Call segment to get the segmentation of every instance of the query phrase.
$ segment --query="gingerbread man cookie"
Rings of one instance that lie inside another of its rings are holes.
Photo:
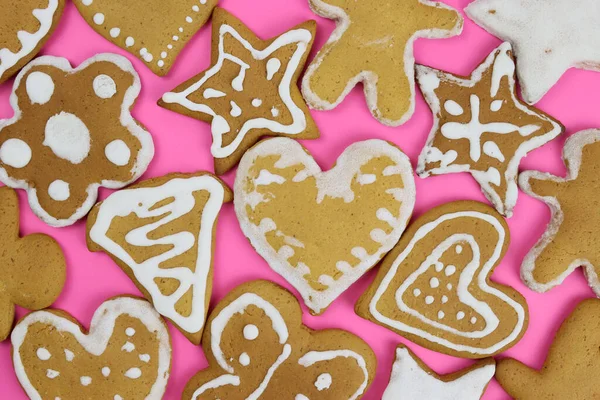
[[[136,284],[159,312],[173,322],[190,341],[199,345],[207,313],[212,287],[214,241],[217,219],[223,203],[231,201],[233,197],[230,189],[219,179],[207,173],[200,172],[193,174],[172,174],[143,182],[128,189],[115,192],[93,209],[88,218],[88,248],[92,251],[106,251]]]
[[[499,361],[496,374],[496,378],[502,386],[514,399],[523,400],[552,400],[556,399],[587,400],[600,398],[600,388],[597,383],[600,378],[600,358],[597,353],[600,346],[600,301],[596,299],[582,301],[568,318],[562,324],[551,346],[546,360],[541,370],[537,371],[513,359],[504,359]]]
[[[13,325],[16,305],[33,310],[39,310],[50,306],[57,298],[61,292],[65,281],[65,261],[61,248],[53,239],[48,236],[40,234],[30,235],[23,238],[19,237],[19,208],[17,194],[11,189],[3,186],[0,190],[0,241],[1,245],[0,260],[0,341],[6,340]]]
[[[175,61],[178,55],[199,29],[203,27],[210,17],[218,0],[183,0],[175,1],[153,0],[136,1],[126,0],[73,0],[76,6],[83,17],[92,28],[106,39],[142,60],[156,75],[163,76],[167,74]]]
[[[400,345],[396,350],[396,360],[394,364],[389,384],[381,400],[480,400],[495,372],[495,362],[493,358],[483,360],[466,369],[447,375],[438,375],[425,364],[406,346]]]
[[[17,1],[3,1],[0,17],[0,84],[12,76],[35,56],[53,32],[58,24],[64,8],[65,0],[21,0]]]
[[[590,286],[598,297],[600,297],[600,283],[598,276],[600,269],[600,251],[597,245],[600,235],[596,228],[600,225],[600,216],[590,210],[596,210],[596,197],[600,189],[600,130],[588,130],[579,132],[568,138],[563,149],[563,159],[567,168],[567,178],[557,177],[547,173],[528,171],[522,173],[519,181],[521,189],[529,195],[546,203],[551,212],[551,219],[543,235],[523,260],[521,275],[528,287],[539,292],[544,292],[562,283],[575,269],[582,267]]]
[[[187,383],[182,399],[201,400],[285,399],[308,400],[354,400],[362,398],[373,379],[376,366],[376,358],[369,346],[359,338],[345,331],[333,329],[314,331],[302,324],[302,313],[296,298],[286,290],[268,281],[254,281],[240,286],[228,294],[210,314],[202,342],[210,367],[198,373]]]
[[[163,96],[159,103],[163,107],[203,121],[210,122],[213,141],[211,152],[215,160],[215,170],[218,175],[225,173],[238,163],[244,152],[264,136],[288,136],[297,139],[314,139],[319,137],[319,133],[297,86],[297,81],[303,69],[313,43],[316,26],[315,21],[308,21],[270,40],[261,40],[239,20],[225,10],[216,8],[213,19],[212,67],[187,81]]]
[[[423,66],[417,66],[417,78],[426,100],[434,113],[434,123],[426,145],[420,156],[417,171],[421,177],[460,172],[470,172],[480,185],[483,193],[501,214],[510,217],[518,195],[517,177],[520,161],[529,152],[547,143],[564,131],[564,127],[546,114],[524,103],[517,97],[515,81],[515,66],[510,43],[503,43],[488,56],[469,78],[462,77]]]
[[[522,90],[522,97],[529,104],[537,103],[551,88],[569,68],[573,67],[591,70],[600,71],[600,27],[596,18],[600,13],[600,3],[595,0],[579,0],[573,1],[551,0],[538,1],[534,0],[476,0],[464,8],[467,15],[486,30],[503,40],[511,42],[515,50],[518,66],[517,70]]]
[[[241,228],[259,254],[281,275],[299,291],[310,310],[316,314],[322,313],[337,297],[371,268],[397,243],[411,216],[415,201],[415,185],[410,160],[400,149],[385,141],[371,140],[355,143],[347,148],[331,170],[324,172],[298,142],[285,138],[276,138],[262,141],[245,154],[238,169],[234,190],[234,204]]]
[[[358,83],[363,83],[366,100],[370,110],[374,117],[385,125],[396,126],[403,124],[413,115],[415,104],[414,66],[413,43],[418,38],[444,38],[458,35],[462,31],[463,19],[457,11],[441,3],[428,0],[365,1],[347,0],[309,0],[310,7],[316,14],[336,21],[337,27],[308,68],[302,83],[302,92],[309,105],[318,110],[329,110],[337,107]]]
[[[143,300],[124,296],[107,300],[96,311],[91,322],[89,333],[69,314],[56,310],[39,311],[29,314],[18,323],[11,336],[13,351],[13,364],[17,378],[30,399],[50,399],[73,400],[98,398],[119,400],[128,399],[161,399],[165,391],[169,375],[171,359],[171,345],[167,326],[150,304]]]
[[[475,201],[459,201],[440,206],[429,211],[411,224],[397,246],[383,261],[376,279],[355,305],[357,314],[373,322],[389,328],[416,343],[432,350],[454,356],[477,359],[498,354],[517,343],[524,334],[528,324],[528,308],[524,298],[512,288],[491,282],[490,277],[508,248],[510,234],[506,222],[494,209]]]
[[[102,186],[113,189],[120,188],[134,181],[143,174],[154,155],[153,141],[149,133],[132,118],[130,111],[140,91],[141,85],[139,77],[127,59],[113,54],[101,54],[87,60],[74,70],[66,59],[46,56],[36,59],[23,69],[15,81],[11,101],[15,114],[14,118],[0,121],[0,181],[13,188],[26,189],[32,211],[45,222],[56,227],[71,225],[86,215],[97,200],[98,187]]]

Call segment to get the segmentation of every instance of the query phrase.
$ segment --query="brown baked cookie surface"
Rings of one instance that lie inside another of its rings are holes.
[[[368,345],[359,338],[345,331],[333,329],[315,331],[302,324],[302,312],[297,300],[290,292],[273,283],[266,281],[254,281],[239,286],[227,295],[210,314],[202,342],[210,367],[197,374],[189,381],[181,399],[206,400],[220,399],[239,400],[250,398],[273,399],[324,399],[331,400],[360,399],[374,378],[376,363],[375,355]]]
[[[135,1],[127,0],[73,0],[76,6],[83,17],[92,28],[106,39],[142,60],[154,73],[160,76],[166,75],[173,65],[178,55],[197,32],[209,19],[218,0],[180,0],[176,1],[154,0]]]
[[[297,85],[313,43],[316,26],[315,21],[307,21],[272,39],[264,40],[259,38],[239,20],[225,10],[217,8],[213,16],[212,65],[209,69],[190,79],[164,95],[158,104],[165,108],[210,123],[213,140],[211,152],[215,160],[215,173],[221,175],[233,168],[239,161],[246,150],[264,136],[287,136],[296,139],[314,139],[319,137],[319,133]]]
[[[3,1],[0,16],[0,83],[4,82],[15,74],[35,56],[51,35],[58,24],[64,8],[65,0],[19,0],[17,1]]]
[[[508,248],[510,234],[506,222],[493,208],[475,201],[457,201],[433,208],[411,224],[396,247],[383,260],[376,279],[356,304],[356,312],[360,316],[390,329],[418,344],[432,350],[454,356],[477,359],[495,355],[511,347],[518,342],[525,332],[528,324],[528,308],[525,299],[514,289],[493,282],[489,279]]]
[[[14,323],[15,305],[32,310],[38,310],[48,307],[57,299],[63,288],[65,281],[65,261],[63,253],[59,245],[51,237],[41,234],[28,235],[22,238],[19,235],[19,207],[17,195],[12,189],[3,186],[0,190],[0,319],[0,341],[6,340]]]
[[[232,201],[232,192],[221,180],[208,173],[201,172],[192,174],[177,173],[151,179],[114,193],[94,208],[88,217],[87,244],[90,251],[104,251],[122,268],[159,312],[168,319],[194,344],[200,343],[212,290],[215,238],[218,217],[224,203]]]

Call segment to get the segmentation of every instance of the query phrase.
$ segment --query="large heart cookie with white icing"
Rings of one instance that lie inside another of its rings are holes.
[[[470,358],[482,358],[497,354],[514,345],[523,336],[528,324],[528,309],[524,298],[512,288],[491,282],[490,277],[506,252],[509,242],[509,229],[503,218],[492,208],[474,201],[464,201],[445,204],[428,212],[411,225],[396,248],[384,259],[376,279],[356,305],[356,311],[361,316],[397,332],[415,343],[433,350],[455,356]]]
[[[375,375],[376,363],[375,354],[363,340],[349,332],[333,329],[314,331],[302,324],[302,312],[297,300],[290,292],[268,281],[253,281],[240,286],[227,295],[211,313],[201,342],[210,367],[197,373],[187,384],[181,399],[200,400],[294,399],[299,400],[356,400],[362,398]]]
[[[190,341],[199,345],[207,313],[212,287],[214,239],[218,216],[224,203],[232,200],[231,190],[220,180],[208,173],[200,172],[193,174],[173,174],[148,180],[124,190],[114,193],[94,208],[88,218],[88,248],[93,251],[105,251],[128,275],[152,303],[158,312],[173,322]]]
[[[54,30],[60,19],[65,4],[65,0],[20,0],[18,1],[3,1],[2,6],[2,12],[0,12],[0,84],[12,76],[36,55]]]
[[[169,375],[171,356],[170,337],[165,323],[148,302],[131,297],[116,297],[105,302],[96,310],[88,333],[66,312],[50,310],[31,313],[18,323],[11,336],[13,351],[13,363],[18,380],[30,399],[112,399],[116,400],[131,399],[161,399],[165,391]]]
[[[400,150],[386,141],[372,140],[355,143],[347,148],[330,171],[324,172],[300,144],[288,138],[275,138],[260,143],[247,152],[240,163],[235,184],[235,208],[242,229],[256,250],[272,267],[298,290],[313,313],[322,313],[329,304],[373,266],[397,243],[411,215],[415,201],[415,185],[409,158]]]

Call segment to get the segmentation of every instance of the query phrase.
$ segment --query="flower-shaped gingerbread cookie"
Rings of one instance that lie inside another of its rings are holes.
[[[376,366],[375,354],[363,340],[347,332],[333,329],[314,331],[302,325],[302,313],[296,298],[286,290],[268,281],[254,281],[236,288],[221,301],[209,318],[202,342],[204,351],[210,364],[209,368],[198,373],[186,385],[182,398],[196,400],[288,399],[303,400],[353,400],[360,399],[373,379]]]
[[[120,188],[137,179],[146,169],[154,154],[152,138],[131,116],[130,111],[140,91],[141,85],[139,77],[128,60],[118,55],[100,54],[86,61],[74,70],[66,59],[53,57],[42,57],[35,60],[23,69],[15,81],[11,102],[15,115],[12,119],[0,121],[0,181],[11,187],[27,190],[30,205],[35,214],[50,225],[59,227],[70,225],[87,214],[97,199],[98,187]]]
[[[524,298],[512,288],[491,282],[490,277],[508,248],[509,240],[509,230],[505,220],[492,208],[474,201],[459,201],[440,206],[423,215],[409,227],[396,248],[384,259],[376,279],[356,305],[356,311],[361,316],[397,332],[415,343],[439,352],[455,356],[478,359],[497,354],[514,345],[524,335],[528,322],[527,305]]]
[[[19,238],[19,209],[17,195],[11,188],[1,187],[0,193],[0,341],[7,338],[13,323],[15,310],[14,304],[30,309],[38,310],[50,306],[56,299],[62,290],[65,280],[65,261],[61,248],[53,239],[45,235],[38,234]]]
[[[88,333],[73,317],[63,311],[53,310],[38,311],[28,315],[18,323],[11,335],[15,374],[30,399],[55,399],[68,400],[91,399],[109,399],[114,400],[135,399],[158,400],[162,398],[168,381],[171,362],[171,349],[170,338],[166,324],[148,302],[132,297],[123,296],[106,300],[94,313]]]

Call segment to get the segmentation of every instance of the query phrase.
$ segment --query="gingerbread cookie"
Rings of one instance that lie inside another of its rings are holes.
[[[585,130],[577,133],[567,139],[563,151],[563,159],[568,170],[566,178],[557,177],[547,173],[529,171],[522,173],[519,182],[523,191],[529,195],[546,203],[550,209],[552,215],[545,232],[536,244],[524,258],[521,271],[522,280],[532,289],[539,292],[544,292],[560,284],[578,267],[582,267],[590,286],[598,297],[600,297],[600,283],[598,276],[600,269],[600,252],[597,243],[600,238],[597,228],[600,224],[600,216],[590,210],[596,210],[595,198],[600,190],[600,130]]]
[[[415,97],[413,42],[418,38],[444,38],[461,34],[463,22],[459,12],[444,4],[428,0],[406,0],[377,2],[349,0],[309,0],[310,7],[316,14],[336,21],[337,27],[308,68],[302,83],[302,92],[310,107],[321,110],[329,110],[337,107],[358,83],[362,83],[368,106],[373,116],[383,124],[393,126],[401,125],[411,117],[414,111]]]
[[[545,144],[563,132],[565,127],[542,112],[522,102],[517,96],[515,81],[515,66],[510,43],[503,43],[487,57],[469,78],[463,77],[421,66],[417,66],[417,77],[422,91],[434,115],[434,123],[426,145],[420,156],[417,171],[421,177],[468,171],[479,183],[484,194],[501,214],[510,217],[518,196],[517,178],[520,160],[529,152]]]
[[[447,375],[438,375],[425,364],[407,347],[400,344],[396,350],[396,360],[394,364],[389,384],[381,400],[480,400],[495,372],[495,362],[493,358],[483,360],[466,369]]]
[[[99,186],[115,189],[120,188],[134,181],[143,174],[154,155],[153,141],[149,133],[132,118],[130,111],[140,91],[141,86],[139,77],[127,59],[113,54],[101,54],[87,60],[74,70],[66,59],[46,56],[36,59],[23,69],[15,81],[11,101],[15,114],[14,118],[0,121],[0,181],[13,188],[26,189],[32,211],[45,222],[56,227],[71,225],[86,215],[95,203]]]
[[[19,1],[3,1],[0,17],[0,83],[4,82],[30,61],[37,54],[53,32],[58,24],[64,8],[65,0],[21,0]]]
[[[516,344],[524,334],[528,324],[528,309],[525,299],[512,288],[491,282],[490,277],[508,248],[510,234],[506,222],[494,209],[475,201],[457,201],[440,206],[429,211],[411,224],[395,249],[384,259],[375,280],[356,305],[357,315],[388,328],[416,343],[432,350],[454,356],[477,359],[497,354]]]
[[[92,28],[106,39],[142,60],[154,73],[160,76],[166,75],[174,63],[178,55],[199,29],[203,27],[210,17],[218,0],[185,0],[175,1],[153,0],[138,1],[122,0],[73,0],[76,6],[83,17]]]
[[[600,398],[600,388],[597,383],[600,378],[600,358],[597,353],[600,346],[600,301],[596,299],[582,301],[573,312],[562,324],[549,351],[548,356],[541,370],[534,370],[513,359],[504,359],[499,361],[496,374],[496,378],[502,386],[514,399],[523,400],[551,400],[556,399],[587,400]]]
[[[313,139],[319,137],[319,133],[297,86],[297,81],[303,69],[313,43],[316,26],[315,21],[308,21],[273,39],[262,41],[239,20],[225,10],[216,8],[213,19],[212,67],[180,85],[172,91],[164,94],[159,103],[162,107],[210,123],[213,141],[211,152],[215,160],[215,170],[218,175],[225,173],[237,164],[246,150],[264,136],[289,136],[298,139]]]
[[[114,193],[94,208],[88,218],[88,248],[92,251],[105,251],[123,269],[159,312],[171,321],[192,343],[199,344],[207,314],[212,287],[214,240],[218,215],[224,202],[230,202],[233,198],[230,190],[222,181],[207,173],[202,172],[193,174],[172,174],[159,178],[154,178],[129,188]]]
[[[30,399],[87,399],[98,398],[119,400],[128,399],[161,399],[165,391],[170,371],[171,353],[170,337],[165,323],[147,301],[131,297],[117,297],[104,302],[96,311],[91,322],[89,333],[72,317],[65,312],[56,310],[39,311],[29,314],[18,323],[11,336],[13,351],[13,363],[18,380]]]
[[[375,355],[368,345],[358,337],[345,331],[333,329],[314,331],[302,324],[302,312],[296,298],[286,290],[268,281],[253,281],[240,286],[228,294],[211,313],[201,342],[210,367],[198,373],[186,385],[182,399],[200,400],[287,399],[305,400],[309,399],[350,400],[361,399],[373,379],[376,367]]]
[[[600,14],[600,4],[595,0],[578,0],[574,2],[555,0],[542,1],[520,0],[475,0],[464,9],[467,15],[486,30],[501,39],[511,42],[515,50],[518,66],[517,70],[522,90],[522,97],[528,104],[534,104],[542,98],[570,67],[592,70],[600,71],[600,29],[596,16]]]
[[[386,141],[372,140],[355,143],[347,148],[330,171],[323,172],[307,151],[296,141],[285,138],[276,138],[261,142],[246,153],[239,166],[235,183],[235,208],[242,230],[258,253],[268,262],[271,267],[297,289],[312,313],[321,314],[337,297],[371,268],[397,243],[411,216],[415,201],[415,185],[409,158],[399,149]]]
[[[51,237],[40,234],[30,235],[23,238],[19,237],[19,208],[17,194],[11,188],[1,187],[0,192],[0,241],[1,245],[0,262],[0,341],[6,340],[13,325],[16,305],[33,310],[39,310],[50,306],[57,298],[61,292],[65,281],[65,261],[61,248]]]

